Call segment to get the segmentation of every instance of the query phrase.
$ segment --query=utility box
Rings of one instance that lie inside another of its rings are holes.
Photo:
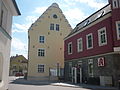
[[[112,86],[112,76],[100,76],[100,85],[103,86]]]

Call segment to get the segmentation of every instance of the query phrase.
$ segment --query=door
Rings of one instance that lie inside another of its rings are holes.
[[[77,68],[76,67],[72,67],[72,81],[73,83],[77,83]]]

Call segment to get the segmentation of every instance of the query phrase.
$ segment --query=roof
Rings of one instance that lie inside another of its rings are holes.
[[[94,13],[84,20],[76,25],[76,26],[66,38],[79,31],[92,23],[101,18],[107,14],[111,12],[111,6],[112,5],[108,4],[102,8]]]
[[[19,10],[15,0],[12,0],[13,4],[14,5],[16,10],[18,14],[18,15],[22,15],[21,14]]]

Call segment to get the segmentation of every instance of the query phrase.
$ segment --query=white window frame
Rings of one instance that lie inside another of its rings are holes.
[[[107,37],[106,31],[106,27],[104,27],[98,30],[98,40],[99,46],[102,46],[107,44]],[[101,40],[102,42],[101,37],[103,34],[105,35],[105,40],[106,42],[102,43]],[[101,31],[105,30],[104,31],[106,32],[102,34],[101,35]]]
[[[68,45],[68,55],[72,54],[73,50],[72,49],[72,42],[69,42]],[[70,45],[71,43],[71,53],[69,47]]]
[[[39,36],[39,44],[40,43],[45,43],[45,39],[45,36]],[[44,39],[41,39],[40,37],[44,38]]]
[[[89,76],[93,77],[93,71],[94,73],[93,68],[94,68],[93,59],[88,59],[88,72]],[[92,72],[90,74],[90,70],[89,65],[92,64]]]
[[[112,1],[113,6],[112,4],[113,8],[118,8],[118,1],[116,0],[112,0]],[[115,3],[116,1],[116,5],[115,7]]]
[[[39,64],[38,63],[37,68],[38,73],[44,73],[45,71],[45,65],[43,64]],[[40,65],[44,67],[39,67]],[[40,71],[40,69],[41,69],[41,70]],[[43,70],[42,71],[42,69],[43,69]]]
[[[83,50],[83,43],[82,38],[78,38],[80,39],[77,39],[77,50],[78,52],[82,52]],[[80,46],[81,43],[81,49],[79,48]],[[80,43],[80,41],[81,41],[81,42]]]
[[[117,40],[120,40],[120,36],[118,24],[120,24],[120,21],[116,21],[116,25],[117,35]]]
[[[39,48],[37,52],[38,57],[44,57],[45,57],[45,49],[43,48]],[[42,56],[41,52],[42,54],[43,52],[43,51],[38,51],[40,50],[44,50],[44,51],[44,56]],[[40,56],[39,54],[40,53]]]
[[[93,34],[92,33],[88,33],[90,34],[86,35],[86,37],[87,49],[92,49],[93,47]],[[90,47],[88,47],[88,37],[91,36],[92,42],[92,46]]]

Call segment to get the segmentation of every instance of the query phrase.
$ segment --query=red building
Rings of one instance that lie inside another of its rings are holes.
[[[65,51],[64,55],[65,59],[65,78],[68,82],[69,81],[76,83],[80,83],[97,84],[105,86],[106,85],[113,86],[117,86],[118,84],[118,79],[120,75],[120,0],[109,0],[109,4],[99,10],[78,24],[76,26],[72,31],[65,39]]]

